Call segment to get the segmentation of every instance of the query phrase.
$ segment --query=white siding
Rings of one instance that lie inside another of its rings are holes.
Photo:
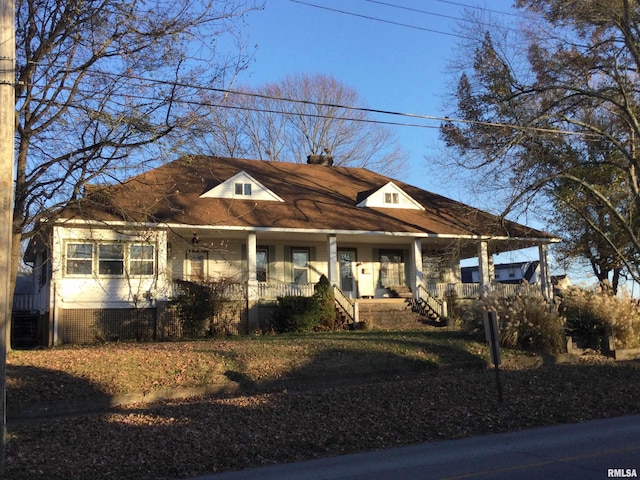
[[[76,227],[69,228],[57,225],[53,230],[52,248],[54,252],[52,268],[53,275],[52,279],[55,285],[55,299],[59,307],[66,309],[77,308],[129,308],[133,306],[144,307],[152,306],[154,301],[167,297],[166,235],[165,231],[147,232],[142,231],[121,233],[108,230]],[[66,245],[70,243],[97,242],[113,242],[150,243],[154,246],[155,260],[154,275],[135,278],[126,276],[108,277],[97,275],[95,264],[91,275],[74,275],[65,273]]]

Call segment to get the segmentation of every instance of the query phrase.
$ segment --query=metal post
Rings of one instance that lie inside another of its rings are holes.
[[[502,404],[503,397],[499,366],[501,362],[501,359],[499,343],[500,343],[497,319],[497,312],[490,310],[484,312],[485,335],[489,345],[491,360],[494,365],[498,395],[498,399]]]

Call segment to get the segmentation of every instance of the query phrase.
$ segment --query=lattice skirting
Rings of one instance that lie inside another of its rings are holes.
[[[160,308],[136,309],[132,308],[118,309],[67,309],[59,311],[61,343],[89,343],[119,341],[141,341],[170,340],[183,338],[184,333],[179,316],[173,308]],[[229,304],[218,313],[207,326],[210,330],[208,335],[235,335],[247,332],[246,308],[240,307],[235,303]]]
[[[92,343],[106,341],[129,340],[153,340],[158,339],[158,331],[156,309],[68,309],[60,312],[59,320],[61,324],[62,343]]]

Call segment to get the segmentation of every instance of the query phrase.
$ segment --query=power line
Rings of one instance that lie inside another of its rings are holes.
[[[467,19],[450,15],[443,14],[400,5],[395,4],[378,0],[362,0],[369,3],[377,4],[389,7],[433,16],[450,19],[463,22],[472,22],[472,20]],[[518,31],[515,29],[487,22],[479,22],[483,25],[495,27],[499,27],[498,26],[507,30]]]
[[[366,15],[346,11],[307,2],[300,0],[288,0],[291,2],[316,8],[343,14],[380,22],[417,30],[440,34],[468,40],[475,40],[473,37],[441,31],[409,24],[382,19]]]
[[[454,5],[472,9],[476,9],[492,13],[503,15],[507,15],[522,18],[521,15],[516,14],[511,12],[507,12],[489,9],[488,8],[471,5],[461,3],[449,0],[434,0],[434,1],[442,3]]]
[[[515,130],[560,135],[574,135],[586,137],[593,134],[566,130],[538,127],[512,125],[494,122],[476,121],[429,115],[402,112],[364,107],[353,106],[289,98],[279,96],[214,87],[189,84],[180,82],[159,80],[131,75],[126,78],[152,83],[209,91],[231,95],[247,96],[292,103],[356,111],[367,113],[436,121],[504,128]],[[410,126],[426,128],[440,128],[431,126],[415,124],[405,124],[366,119],[362,119],[363,122],[399,125],[400,126]],[[182,100],[183,103],[205,106],[210,104],[199,102]],[[345,119],[341,118],[303,113],[304,115],[324,118]],[[264,110],[265,113],[290,113],[286,112]],[[110,72],[95,72],[104,75],[112,75]],[[217,107],[228,108],[234,107],[221,104]],[[248,109],[252,107],[236,107]],[[350,119],[357,122],[357,119]]]

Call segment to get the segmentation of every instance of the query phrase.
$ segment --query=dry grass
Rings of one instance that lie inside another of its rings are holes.
[[[486,347],[459,332],[434,329],[430,331],[398,332],[368,331],[244,337],[219,340],[165,343],[124,343],[79,347],[72,346],[42,350],[11,352],[8,358],[8,401],[11,406],[29,403],[61,400],[98,395],[115,395],[133,392],[144,392],[209,385],[235,385],[240,377],[247,383],[274,382],[284,379],[297,379],[374,374],[424,370],[464,362],[481,362],[488,357]]]
[[[206,473],[393,446],[640,412],[640,362],[617,363],[600,357],[589,357],[579,364],[533,368],[505,367],[502,372],[504,403],[498,403],[493,370],[457,367],[477,365],[488,357],[485,346],[467,339],[461,333],[441,330],[430,332],[363,332],[161,344],[112,345],[10,353],[8,360],[8,404],[69,399],[78,396],[111,395],[144,389],[176,388],[219,381],[237,385],[240,394],[229,397],[212,397],[121,407],[105,413],[10,426],[6,479],[108,478],[147,479],[184,478]],[[519,355],[508,352],[509,364]]]

